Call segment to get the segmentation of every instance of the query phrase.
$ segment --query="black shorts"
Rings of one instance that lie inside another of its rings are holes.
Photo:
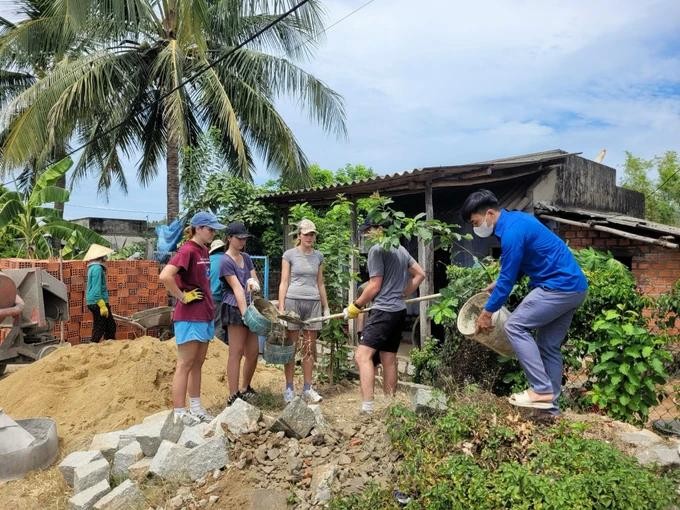
[[[222,326],[225,331],[229,325],[238,325],[246,327],[242,320],[242,316],[238,307],[222,302],[221,307],[221,312]]]
[[[402,310],[397,312],[390,312],[379,310],[372,310],[364,326],[360,341],[360,344],[381,351],[396,353],[401,342],[402,334],[406,316],[406,310]]]

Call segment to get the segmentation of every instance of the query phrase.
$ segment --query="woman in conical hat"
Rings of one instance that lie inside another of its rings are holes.
[[[86,297],[86,304],[93,317],[93,326],[91,342],[96,343],[100,342],[102,338],[107,339],[115,339],[116,325],[109,303],[109,296],[106,279],[106,267],[105,262],[107,256],[113,253],[113,250],[104,246],[97,244],[92,244],[89,248],[83,260],[88,262]]]

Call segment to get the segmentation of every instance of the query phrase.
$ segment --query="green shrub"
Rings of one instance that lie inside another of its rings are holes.
[[[582,433],[589,425],[563,421],[551,427],[538,428],[499,411],[490,397],[480,392],[469,392],[449,402],[449,411],[440,417],[420,417],[404,407],[393,407],[390,412],[387,427],[395,449],[404,455],[397,486],[413,499],[405,508],[450,509],[581,509],[667,509],[677,499],[673,475],[659,475],[602,441],[582,438]],[[331,505],[333,509],[354,509],[397,508],[389,490],[373,487],[364,494],[335,499]]]
[[[677,371],[677,365],[665,347],[672,338],[668,332],[680,314],[680,283],[676,284],[671,292],[655,301],[640,294],[632,274],[625,266],[608,255],[589,248],[575,252],[575,257],[587,276],[589,283],[588,298],[575,314],[563,350],[566,377],[576,378],[582,385],[580,394],[562,396],[562,402],[570,406],[600,409],[615,418],[638,424],[646,422],[651,407],[658,402],[669,372]],[[498,274],[499,268],[496,262],[488,260],[471,268],[451,266],[447,269],[448,287],[442,290],[443,299],[431,307],[429,312],[434,321],[446,325],[446,336],[438,351],[441,363],[432,358],[434,352],[415,352],[416,359],[427,369],[427,378],[437,385],[475,383],[500,395],[526,388],[526,379],[517,361],[499,356],[480,345],[461,336],[455,326],[458,310],[470,296],[484,288]],[[529,291],[528,281],[525,277],[515,285],[507,303],[508,309],[513,310]],[[653,309],[652,323],[642,314],[645,309]],[[656,334],[649,333],[654,326]]]

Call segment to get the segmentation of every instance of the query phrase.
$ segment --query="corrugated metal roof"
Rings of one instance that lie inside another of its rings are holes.
[[[613,212],[605,212],[576,208],[563,207],[540,202],[535,205],[536,214],[547,213],[551,215],[566,219],[576,220],[593,226],[597,225],[602,226],[614,227],[622,231],[648,237],[660,241],[667,241],[673,243],[680,243],[680,227],[657,223]]]
[[[322,200],[334,199],[338,194],[344,194],[350,196],[365,196],[377,191],[393,194],[415,193],[422,188],[422,184],[428,181],[432,181],[435,187],[437,182],[442,186],[451,185],[450,181],[454,180],[459,181],[467,179],[481,178],[488,181],[497,180],[491,175],[498,171],[530,166],[527,173],[532,173],[542,170],[541,164],[559,161],[571,155],[580,153],[569,153],[559,149],[540,152],[510,157],[470,164],[422,168],[380,176],[351,183],[291,191],[284,191],[268,194],[261,197],[266,201],[277,203],[283,203],[295,201]]]

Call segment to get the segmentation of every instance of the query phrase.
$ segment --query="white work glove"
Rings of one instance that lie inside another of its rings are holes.
[[[246,287],[249,292],[260,292],[261,290],[259,283],[256,278],[249,278],[246,282]]]
[[[323,309],[323,313],[322,316],[327,319],[323,321],[322,324],[326,324],[330,321],[326,318],[329,317],[331,315],[330,310],[327,306]]]

